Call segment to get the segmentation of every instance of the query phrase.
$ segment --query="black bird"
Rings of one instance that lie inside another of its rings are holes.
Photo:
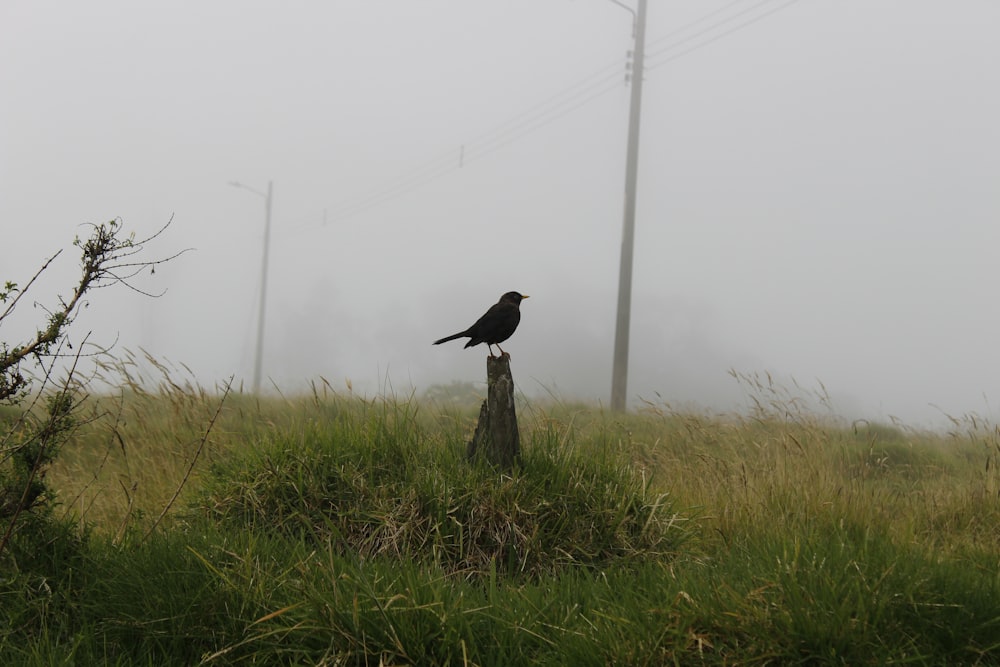
[[[491,345],[496,344],[502,355],[506,354],[499,345],[513,334],[519,324],[520,318],[519,306],[521,301],[529,297],[513,291],[504,294],[497,303],[490,307],[488,311],[468,329],[436,341],[432,344],[436,345],[462,337],[471,338],[464,347],[466,348],[483,343],[487,343],[491,358],[493,357]]]

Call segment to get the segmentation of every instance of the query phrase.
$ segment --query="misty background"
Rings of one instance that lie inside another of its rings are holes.
[[[93,294],[73,333],[184,364],[207,387],[234,376],[248,388],[252,376],[264,224],[264,199],[231,181],[265,192],[274,183],[264,364],[265,388],[297,392],[319,377],[370,395],[388,388],[404,394],[455,380],[483,383],[485,349],[429,343],[471,325],[506,290],[526,293],[519,331],[505,344],[519,388],[528,395],[609,401],[621,233],[629,89],[625,80],[633,17],[610,0],[311,2],[5,2],[0,5],[0,279],[25,283],[54,251],[67,247],[32,296],[49,304],[79,276],[72,238],[89,234],[85,224],[119,218],[141,238],[174,219],[149,256],[196,248],[135,283],[165,296],[153,300],[120,288]],[[1000,240],[1000,4],[990,0],[651,0],[647,24],[628,397],[724,411],[743,404],[743,391],[727,372],[769,372],[780,381],[827,388],[837,414],[929,426],[970,411],[996,420],[1000,386],[996,265]],[[5,327],[3,340],[32,333],[44,314],[28,302],[18,314],[23,333]]]

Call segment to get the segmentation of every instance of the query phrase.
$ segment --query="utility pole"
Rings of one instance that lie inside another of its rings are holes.
[[[260,390],[262,371],[263,343],[265,326],[267,289],[268,281],[268,267],[272,202],[273,182],[269,181],[266,195],[239,182],[229,182],[232,186],[245,189],[265,199],[265,223],[259,305],[256,345],[252,388],[254,395],[259,394]]]
[[[273,182],[269,180],[266,201],[266,212],[261,277],[258,327],[253,380],[253,391],[255,395],[259,394],[261,382],[263,346],[265,323],[267,287],[268,283],[268,266],[271,220]]]
[[[634,29],[634,47],[630,81],[631,89],[625,188],[625,198],[615,341],[612,377],[611,410],[622,413],[626,407],[633,258],[641,103],[644,61],[644,44],[647,0],[638,0]]]

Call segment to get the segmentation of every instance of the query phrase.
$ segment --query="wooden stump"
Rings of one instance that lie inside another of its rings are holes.
[[[481,407],[478,423],[472,439],[467,446],[468,459],[473,459],[481,456],[494,465],[506,469],[511,469],[520,457],[520,442],[514,402],[514,383],[510,369],[510,357],[505,354],[499,357],[487,357],[488,394]]]

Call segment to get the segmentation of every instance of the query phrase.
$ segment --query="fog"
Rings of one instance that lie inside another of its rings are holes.
[[[507,290],[528,294],[518,332],[505,344],[519,388],[528,395],[608,402],[620,251],[629,88],[624,82],[632,16],[610,0],[306,2],[41,3],[7,0],[0,7],[0,218],[4,235],[0,279],[25,283],[48,256],[66,247],[32,298],[50,305],[79,275],[71,242],[92,223],[119,218],[140,237],[174,221],[149,256],[195,248],[135,282],[159,299],[116,288],[92,294],[72,333],[185,365],[207,387],[233,376],[248,387],[252,375],[264,225],[264,199],[232,181],[262,192],[274,184],[264,361],[268,390],[299,391],[316,378],[363,393],[423,391],[437,383],[484,381],[486,349],[429,343],[468,326]],[[743,393],[728,371],[769,373],[780,381],[825,388],[838,415],[928,426],[970,411],[996,420],[1000,388],[996,262],[1000,243],[1000,2],[915,0],[764,1],[650,0],[637,207],[629,398],[726,411],[742,405]],[[41,311],[27,303],[18,314],[25,329],[4,328],[4,341],[29,332]]]

